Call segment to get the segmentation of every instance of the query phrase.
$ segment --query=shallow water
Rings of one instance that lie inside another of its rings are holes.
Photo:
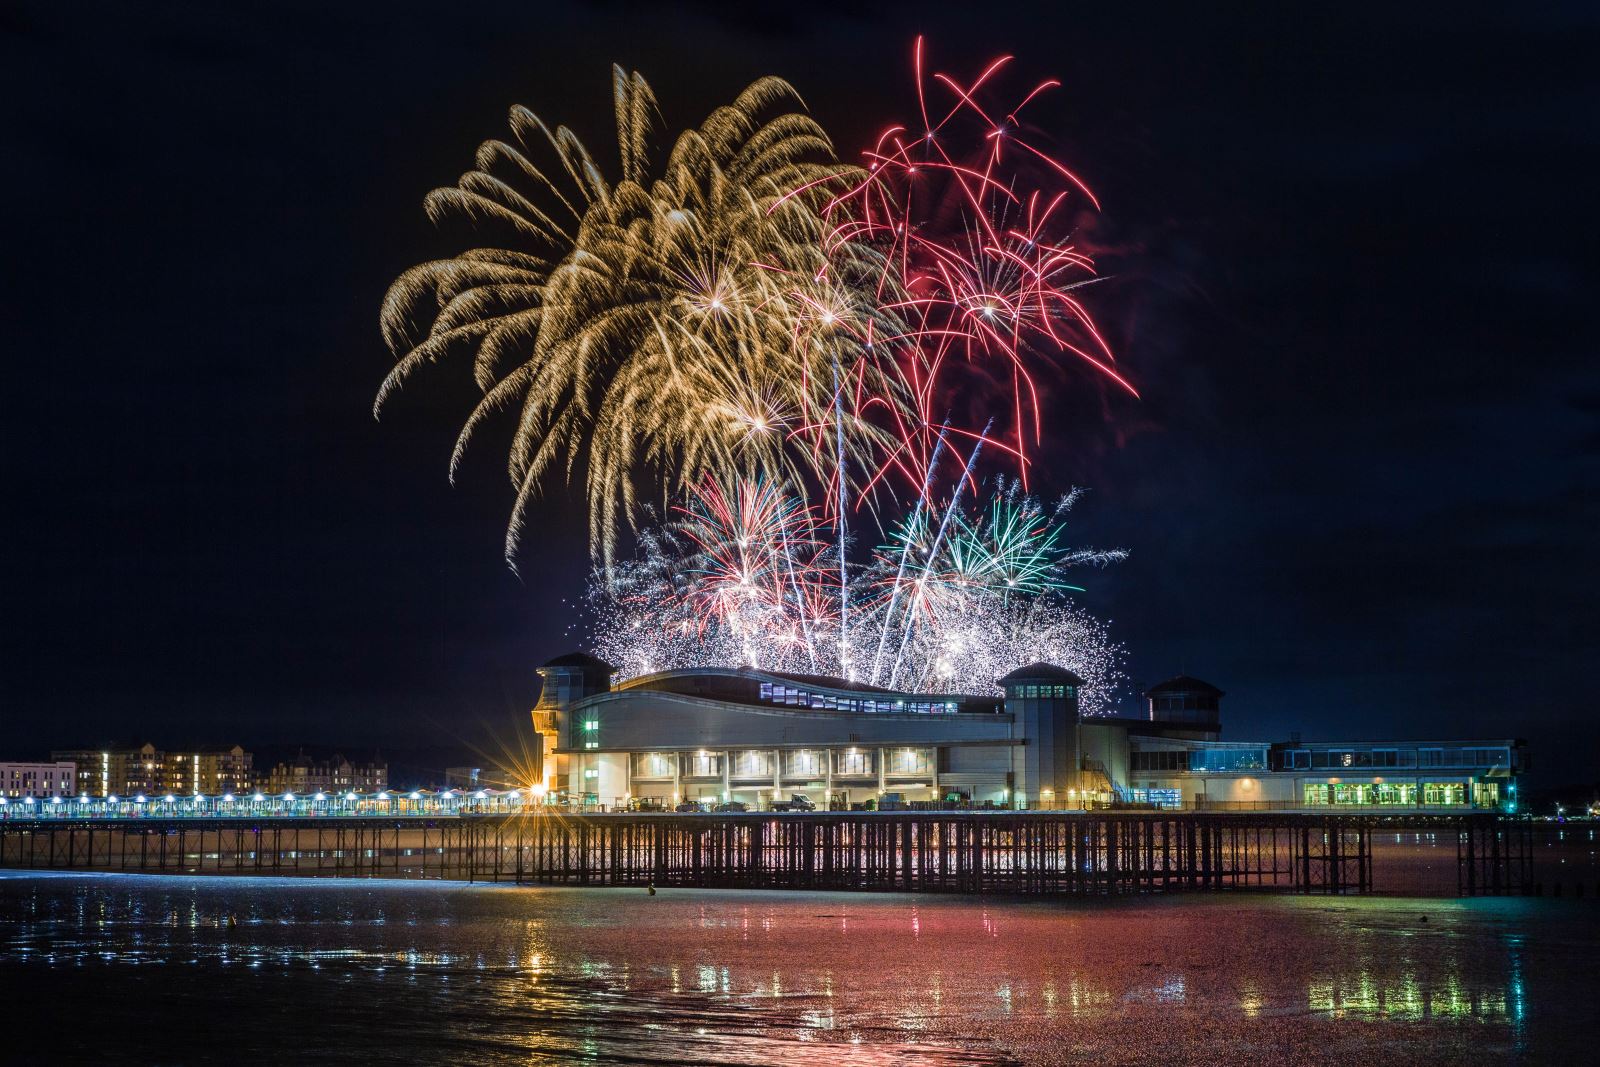
[[[1420,900],[1226,895],[1060,902],[866,894],[532,888],[430,883],[0,872],[0,997],[9,1020],[0,1060],[20,1063],[30,1042],[52,1063],[507,1063],[915,1064],[1224,1062],[1377,1059],[1588,1061],[1593,1041],[1583,1024],[1600,994],[1600,901],[1535,899]]]

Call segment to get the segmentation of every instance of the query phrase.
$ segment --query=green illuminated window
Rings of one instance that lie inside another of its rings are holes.
[[[595,720],[586,720],[582,725],[584,730],[592,732],[598,729],[598,722]]]

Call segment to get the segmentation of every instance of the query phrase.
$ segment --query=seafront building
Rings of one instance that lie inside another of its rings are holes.
[[[836,679],[741,668],[706,668],[663,672],[612,684],[613,668],[592,656],[574,652],[539,668],[544,684],[532,723],[543,739],[542,788],[584,807],[610,808],[739,803],[756,810],[803,795],[821,810],[956,803],[1010,809],[1074,809],[1105,806],[1255,810],[1515,810],[1517,777],[1525,766],[1524,743],[1514,739],[1319,743],[1222,740],[1220,690],[1196,678],[1178,677],[1149,689],[1144,716],[1083,716],[1077,705],[1082,679],[1061,667],[1037,662],[998,679],[1004,695],[905,693]]]
[[[228,749],[186,748],[180,751],[168,751],[147,743],[140,746],[110,746],[92,749],[55,750],[50,759],[75,763],[76,773],[74,795],[101,797],[146,794],[217,794],[248,791],[254,788],[253,755],[237,744]]]
[[[0,761],[0,797],[13,798],[42,798],[71,796],[76,782],[76,764],[70,761],[37,762]]]
[[[277,764],[262,780],[262,786],[267,793],[278,795],[289,793],[300,795],[323,793],[374,793],[388,788],[388,766],[382,762],[355,763],[339,754],[327,760],[315,760],[302,753],[293,760]]]

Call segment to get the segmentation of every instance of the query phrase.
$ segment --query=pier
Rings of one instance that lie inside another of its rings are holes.
[[[0,820],[0,867],[209,874],[441,879],[559,885],[753,888],[1070,896],[1211,891],[1253,891],[1344,894],[1382,890],[1381,859],[1374,859],[1374,837],[1399,832],[1425,832],[1455,842],[1456,892],[1464,896],[1530,893],[1533,836],[1527,823],[1491,815],[1409,816],[1114,812],[928,812],[772,814],[568,814],[549,812],[405,817],[146,817],[124,820],[54,818]]]

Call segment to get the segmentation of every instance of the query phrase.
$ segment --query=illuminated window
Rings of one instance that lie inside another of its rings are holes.
[[[720,754],[701,751],[687,757],[688,768],[686,773],[692,777],[716,777],[721,775],[721,759]]]
[[[797,750],[785,753],[784,771],[785,775],[799,777],[814,777],[823,775],[821,753],[813,750]]]
[[[873,769],[871,751],[857,748],[835,753],[835,774],[843,776],[871,774]]]
[[[644,778],[660,778],[673,777],[675,756],[663,753],[645,753],[634,756],[634,776]]]
[[[1445,783],[1425,782],[1423,786],[1424,804],[1431,806],[1460,806],[1466,804],[1466,786],[1462,783]]]
[[[920,775],[932,773],[932,750],[924,748],[895,748],[888,751],[886,773],[893,775]]]
[[[765,750],[746,750],[736,754],[732,771],[733,776],[743,778],[770,778],[773,772],[770,752]]]

